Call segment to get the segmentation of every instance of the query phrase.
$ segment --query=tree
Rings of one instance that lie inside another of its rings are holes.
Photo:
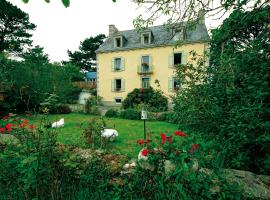
[[[39,63],[44,63],[48,64],[49,62],[48,54],[44,53],[44,48],[39,46],[40,45],[38,45],[33,48],[29,49],[24,53],[22,55],[22,59],[23,57],[26,62]]]
[[[34,30],[36,26],[32,23],[29,22],[29,15],[24,12],[17,7],[13,5],[5,0],[0,0],[0,53],[5,52],[3,51],[14,53],[19,53],[23,51],[23,49],[26,45],[30,45],[32,42],[31,37],[32,35],[28,32]]]
[[[80,43],[79,50],[74,52],[68,51],[68,54],[70,58],[70,62],[75,65],[80,67],[81,69],[90,70],[94,70],[93,67],[95,64],[96,58],[96,54],[95,52],[101,44],[102,44],[105,37],[105,35],[104,34],[100,34],[94,37],[87,38],[83,41]]]
[[[269,102],[270,96],[270,47],[269,43],[270,33],[270,29],[269,25],[270,21],[270,5],[245,12],[241,10],[235,10],[223,23],[220,28],[213,30],[212,34],[210,54],[211,62],[211,66],[204,66],[203,60],[199,59],[197,66],[190,63],[181,66],[177,68],[177,77],[185,87],[178,92],[174,102],[178,120],[179,124],[186,125],[202,133],[206,133],[205,137],[209,136],[217,141],[219,145],[218,150],[221,154],[226,167],[248,170],[258,173],[270,174],[270,151],[269,147],[270,141],[270,128],[269,124],[270,114],[270,106]]]

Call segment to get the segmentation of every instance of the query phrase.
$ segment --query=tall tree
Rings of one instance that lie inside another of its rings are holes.
[[[70,58],[70,62],[75,65],[80,67],[81,69],[90,70],[92,71],[95,70],[93,67],[96,63],[95,64],[96,58],[96,54],[95,52],[103,42],[105,37],[105,35],[104,34],[100,34],[94,37],[87,38],[83,41],[80,43],[79,50],[77,51],[72,52],[68,50],[68,54]]]
[[[44,63],[48,64],[49,62],[48,54],[44,53],[44,48],[39,46],[40,45],[38,45],[33,48],[29,49],[24,53],[23,53],[22,57],[23,59],[24,57],[25,61],[35,63]]]
[[[35,29],[36,26],[32,23],[29,22],[29,18],[28,14],[24,12],[17,7],[10,3],[5,0],[0,0],[0,53],[1,53],[5,51],[7,52],[18,53],[22,52],[24,46],[32,44],[32,40],[30,39],[32,35],[30,31]]]

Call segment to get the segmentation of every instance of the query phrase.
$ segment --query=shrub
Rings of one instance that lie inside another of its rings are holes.
[[[98,107],[99,104],[100,106],[101,101],[101,97],[97,96],[90,96],[87,100],[85,104],[85,113],[90,114],[96,115],[100,115],[101,113],[101,112]]]
[[[124,119],[139,120],[141,116],[141,115],[140,111],[138,111],[134,109],[129,108],[125,110],[122,110],[120,113],[120,117]]]
[[[113,118],[117,118],[119,116],[119,112],[117,110],[113,109],[111,109],[107,110],[107,112],[105,114],[106,117]]]
[[[143,104],[144,107],[147,108],[148,111],[159,112],[166,111],[168,108],[168,102],[167,98],[163,95],[161,91],[157,90],[153,90],[155,89],[151,88],[152,87],[145,89],[135,89],[127,95],[127,96],[122,103],[122,105],[124,109],[131,108],[136,108],[136,106]]]
[[[56,109],[58,109],[58,113],[61,114],[68,114],[72,112],[71,108],[67,105],[61,105]]]

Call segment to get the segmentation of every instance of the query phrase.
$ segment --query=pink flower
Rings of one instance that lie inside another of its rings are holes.
[[[29,117],[31,115],[28,113],[26,113],[25,116]]]
[[[8,114],[6,117],[5,115],[2,119],[4,120],[9,118],[10,116]]]
[[[188,135],[181,131],[176,131],[174,134],[177,136],[184,137]]]
[[[145,148],[142,152],[143,157],[144,156],[147,156],[148,154],[148,150],[146,149]]]

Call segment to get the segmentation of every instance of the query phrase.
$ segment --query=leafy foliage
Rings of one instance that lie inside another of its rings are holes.
[[[27,14],[9,2],[5,0],[0,0],[0,52],[1,54],[4,50],[5,51],[13,53],[18,53],[22,52],[24,47],[31,44],[32,43],[30,31],[34,30],[36,26],[33,24],[29,22],[29,18],[28,14]]]
[[[105,114],[105,116],[111,118],[115,118],[119,116],[119,114],[118,110],[113,109],[109,109]]]
[[[268,164],[270,152],[268,147],[270,143],[269,130],[269,114],[270,110],[268,98],[270,98],[269,89],[270,64],[269,59],[270,51],[269,46],[269,37],[270,7],[266,6],[252,11],[246,12],[239,10],[234,11],[224,22],[220,28],[213,31],[213,37],[211,41],[211,63],[210,67],[204,67],[204,63],[197,57],[199,61],[197,68],[191,62],[188,65],[179,67],[177,71],[178,77],[188,86],[177,94],[175,101],[175,110],[177,113],[178,122],[208,133],[213,138],[217,139],[221,144],[224,160],[225,167],[230,167],[248,170],[258,173],[269,173],[270,169]]]
[[[94,37],[87,38],[83,41],[80,44],[79,51],[75,51],[75,52],[68,51],[68,54],[70,58],[70,62],[75,65],[83,69],[90,70],[94,70],[93,66],[94,66],[97,64],[95,63],[96,59],[96,54],[95,52],[103,42],[105,36],[104,34],[100,34]]]
[[[124,119],[139,120],[141,115],[140,113],[141,112],[135,109],[129,108],[121,111],[119,116]]]
[[[143,106],[149,111],[159,112],[166,111],[168,108],[167,103],[168,105],[168,101],[167,99],[162,93],[160,90],[154,90],[152,87],[145,89],[139,89],[135,88],[132,92],[129,93],[122,103],[122,105],[124,109],[131,108],[135,108],[141,105],[142,106]]]
[[[85,107],[85,113],[90,114],[96,115],[100,115],[101,113],[101,112],[98,107],[99,104],[100,106],[101,101],[101,97],[97,96],[91,96],[86,100]]]

